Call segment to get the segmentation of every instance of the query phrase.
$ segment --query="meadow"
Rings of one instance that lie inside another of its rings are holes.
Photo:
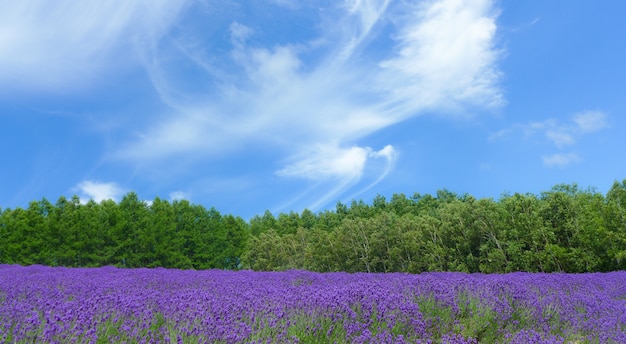
[[[626,272],[571,274],[510,273],[506,274],[472,274],[448,272],[415,274],[319,273],[298,270],[278,272],[203,270],[92,268],[71,268],[38,266],[0,265],[0,342],[9,343],[344,343],[626,343]]]

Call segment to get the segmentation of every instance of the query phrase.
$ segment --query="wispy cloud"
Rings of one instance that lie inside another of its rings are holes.
[[[375,151],[368,147],[353,146],[348,148],[343,148],[333,145],[315,146],[305,157],[298,157],[296,162],[276,172],[279,176],[308,179],[315,182],[318,186],[330,183],[331,187],[307,208],[316,209],[358,182],[362,177],[368,164],[380,160],[384,161],[384,166],[378,177],[352,197],[371,188],[384,179],[392,168],[398,155],[393,146],[389,145],[380,150]]]
[[[551,129],[547,129],[544,134],[546,138],[556,146],[556,147],[561,148],[566,146],[573,145],[576,141],[575,135],[575,131],[571,128],[565,127],[558,127]]]
[[[490,135],[488,140],[492,142],[506,139],[511,137],[518,133],[522,135],[524,139],[541,139],[558,149],[562,149],[575,146],[579,140],[588,135],[600,131],[609,127],[607,115],[600,111],[586,111],[575,114],[569,121],[558,121],[555,119],[550,119],[525,123],[517,123],[508,128],[500,130]],[[545,166],[564,166],[582,161],[582,159],[577,153],[559,153],[541,157]]]
[[[115,61],[115,67],[133,62],[133,45],[135,41],[160,37],[169,27],[184,5],[185,1],[173,0],[143,0],[121,3],[102,0],[89,0],[77,2],[66,0],[60,0],[53,3],[43,0],[4,2],[0,10],[0,85],[9,84],[14,88],[33,90],[57,91],[76,88],[94,81],[101,71],[108,68],[111,61]]]
[[[74,6],[68,1],[61,3],[63,9],[46,17],[46,3],[42,0],[34,13],[16,4],[0,16],[0,30],[9,26],[19,39],[0,38],[7,48],[18,51],[13,57],[32,56],[32,62],[0,64],[48,74],[49,85],[55,85],[77,68],[97,68],[103,66],[106,57],[132,46],[133,55],[143,66],[166,109],[158,114],[136,116],[145,124],[109,152],[109,158],[137,166],[161,166],[181,161],[192,164],[223,157],[252,148],[275,152],[286,164],[275,169],[275,176],[323,184],[325,189],[315,203],[319,204],[353,187],[357,193],[378,183],[389,174],[398,156],[392,142],[382,147],[367,147],[359,143],[366,136],[388,126],[425,113],[470,114],[472,108],[491,109],[502,105],[504,101],[499,84],[501,51],[495,46],[498,11],[493,0],[466,1],[450,0],[411,2],[384,0],[354,0],[326,3],[271,0],[273,4],[283,5],[280,19],[287,23],[290,13],[294,14],[294,25],[301,25],[297,16],[306,10],[312,29],[292,32],[275,39],[264,32],[272,18],[196,9],[197,4],[184,1],[138,1],[121,6],[95,0]],[[184,14],[192,12],[211,24],[211,30],[201,33],[195,32]],[[51,67],[42,57],[50,51],[61,67]],[[245,4],[266,10],[266,3]],[[46,26],[35,25],[41,19],[49,20]],[[62,43],[55,51],[49,41]],[[55,28],[45,34],[40,27]],[[368,171],[377,171],[378,176],[371,176]],[[28,18],[18,21],[9,18]]]
[[[276,175],[287,178],[298,178],[315,182],[333,183],[323,195],[321,201],[346,190],[360,181],[368,161],[383,157],[388,165],[374,181],[378,182],[388,174],[396,157],[392,144],[379,150],[354,144],[356,140],[392,124],[431,111],[462,113],[468,107],[492,108],[504,103],[498,84],[500,75],[497,65],[501,52],[494,46],[497,11],[492,1],[462,2],[451,0],[421,2],[417,5],[379,0],[355,0],[341,3],[336,7],[317,12],[321,22],[332,20],[333,25],[322,27],[314,34],[288,43],[261,43],[265,37],[252,25],[241,19],[231,22],[226,30],[230,36],[231,47],[223,54],[216,55],[208,49],[197,49],[197,45],[178,41],[179,53],[195,65],[217,88],[190,101],[187,94],[174,87],[175,83],[170,78],[172,65],[146,64],[152,79],[163,100],[177,111],[164,120],[146,129],[142,134],[119,149],[117,156],[134,161],[155,162],[193,152],[200,158],[224,154],[230,150],[260,143],[286,154],[288,165],[277,170]],[[388,53],[373,59],[366,51],[372,42],[389,45]]]
[[[508,128],[497,131],[489,136],[489,141],[495,141],[509,137],[517,133],[521,133],[525,139],[532,138],[542,137],[558,148],[574,145],[584,136],[601,130],[609,127],[607,115],[600,111],[585,111],[574,115],[569,121],[561,122],[554,119],[550,119],[525,123],[517,123]]]
[[[100,202],[104,200],[111,200],[118,201],[124,192],[124,191],[120,186],[113,182],[102,182],[87,180],[79,183],[74,189],[78,192],[80,197],[87,200],[91,199],[97,202]]]
[[[566,166],[571,164],[580,162],[582,159],[575,153],[559,153],[551,155],[542,157],[543,164],[548,167],[561,166]]]
[[[304,157],[299,158],[300,160],[278,171],[278,175],[290,177],[298,177],[313,180],[346,179],[354,180],[359,179],[362,173],[368,157],[372,155],[372,151],[369,147],[365,148],[355,146],[348,148],[341,148],[334,145],[319,145],[312,148],[310,152]]]
[[[574,116],[573,121],[576,125],[577,131],[583,134],[596,132],[600,130],[604,129],[608,127],[607,117],[605,113],[598,111],[587,111],[578,114]]]
[[[174,201],[177,200],[189,200],[189,195],[186,193],[182,191],[174,191],[169,194],[170,200]]]
[[[397,35],[396,56],[386,60],[380,64],[385,69],[381,79],[398,106],[397,110],[406,109],[404,115],[413,116],[416,109],[442,109],[463,111],[465,107],[473,105],[491,107],[502,105],[504,100],[498,85],[500,74],[497,64],[501,51],[495,47],[496,19],[497,12],[491,1],[464,2],[460,1],[439,1],[420,3],[409,8],[410,15],[403,18]]]

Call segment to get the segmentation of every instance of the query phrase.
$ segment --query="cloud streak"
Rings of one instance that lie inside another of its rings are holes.
[[[497,84],[501,75],[496,65],[501,53],[495,46],[496,21],[497,13],[492,1],[477,1],[470,3],[459,1],[439,1],[421,3],[409,7],[409,15],[401,19],[396,40],[396,56],[381,62],[384,72],[380,78],[396,106],[395,110],[403,117],[415,115],[416,110],[430,109],[435,110],[461,110],[468,106],[495,107],[504,104],[503,96]]]
[[[297,157],[296,162],[276,172],[278,176],[306,179],[315,182],[318,186],[330,181],[333,186],[324,194],[307,207],[311,209],[316,209],[358,182],[362,177],[368,165],[382,160],[384,166],[376,179],[353,195],[352,198],[371,188],[384,179],[394,166],[398,154],[393,146],[389,145],[380,150],[375,151],[368,147],[353,146],[348,148],[342,148],[332,145],[314,147],[306,157]]]
[[[240,7],[232,6],[232,13],[184,1],[139,1],[116,7],[104,1],[92,1],[73,8],[68,1],[61,3],[67,13],[55,12],[47,19],[51,33],[44,33],[34,24],[46,14],[45,2],[38,2],[34,13],[15,5],[0,18],[7,19],[0,29],[8,27],[21,36],[17,39],[0,38],[9,48],[35,58],[29,62],[8,64],[18,69],[46,73],[49,86],[57,86],[76,67],[96,71],[107,67],[104,60],[132,46],[133,56],[144,68],[164,106],[160,113],[136,115],[147,124],[124,137],[108,154],[109,161],[151,168],[170,165],[182,161],[190,164],[217,161],[233,153],[259,149],[275,153],[285,164],[274,169],[274,176],[322,186],[323,190],[313,204],[319,205],[349,190],[358,193],[373,187],[391,172],[398,157],[393,141],[381,147],[367,147],[359,143],[368,135],[413,117],[431,113],[448,116],[467,115],[477,108],[490,110],[505,103],[499,86],[501,50],[496,47],[497,9],[493,0],[466,1],[452,0],[410,2],[386,0],[352,0],[340,2],[317,2],[269,1],[283,7],[279,17],[271,17],[264,2],[249,4],[250,12],[264,15],[246,15]],[[273,20],[291,21],[290,25],[299,25],[304,13],[311,19],[308,30],[287,30],[276,40],[265,34]],[[194,18],[191,13],[212,25],[201,33],[193,28]],[[64,62],[55,68],[39,57],[52,50],[54,58]],[[46,40],[62,43],[55,52]],[[97,5],[98,11],[87,12],[87,7]],[[9,14],[26,20],[8,20]],[[581,126],[592,127],[581,118]]]
[[[551,119],[526,123],[517,123],[508,128],[503,129],[490,135],[488,139],[491,142],[507,139],[517,133],[521,133],[524,139],[539,139],[543,138],[549,144],[560,150],[570,147],[576,146],[580,140],[586,136],[600,131],[609,128],[608,116],[604,112],[598,111],[583,111],[572,116],[570,120],[564,122]],[[566,166],[575,163],[581,162],[582,158],[575,152],[568,153],[557,153],[550,155],[543,155],[542,160],[545,167]]]
[[[560,122],[552,118],[542,121],[536,121],[525,123],[517,123],[508,128],[503,129],[489,136],[489,141],[495,141],[509,137],[517,133],[521,133],[525,139],[541,136],[558,148],[574,145],[584,136],[600,131],[609,127],[607,115],[600,111],[585,111],[576,114],[571,117],[570,121]]]
[[[110,68],[109,61],[115,61],[115,67],[119,67],[121,63],[132,63],[132,48],[134,41],[149,39],[154,40],[164,34],[183,8],[185,1],[141,0],[121,4],[103,0],[90,0],[78,2],[62,0],[52,3],[42,0],[20,2],[4,2],[0,11],[0,85],[9,84],[15,88],[43,91],[75,90],[78,85],[90,85],[102,71]]]
[[[360,179],[367,159],[374,154],[369,147],[365,148],[355,146],[348,148],[340,148],[336,146],[328,145],[313,147],[311,152],[305,157],[301,158],[296,162],[278,171],[277,174],[281,176],[302,178],[316,181],[334,179]]]
[[[313,33],[286,43],[266,42],[259,25],[250,18],[237,19],[223,29],[230,35],[230,48],[221,54],[197,47],[189,37],[177,41],[181,58],[195,65],[216,87],[191,101],[180,96],[181,92],[167,76],[173,74],[171,65],[148,65],[147,69],[163,99],[175,112],[120,148],[116,156],[134,161],[157,162],[193,152],[202,158],[213,157],[260,143],[284,153],[290,163],[276,171],[277,176],[325,183],[328,189],[316,205],[346,190],[360,181],[370,161],[382,158],[387,162],[380,175],[360,189],[366,190],[382,180],[394,165],[396,155],[393,145],[377,150],[355,144],[359,139],[388,126],[429,111],[463,114],[468,107],[493,108],[505,103],[499,87],[500,72],[496,66],[502,52],[495,47],[497,10],[492,1],[463,2],[451,0],[421,2],[417,5],[381,0],[356,0],[330,6],[319,12],[319,22],[332,22],[336,25],[321,26]],[[370,44],[383,44],[389,46],[385,55],[374,58],[367,52]]]
[[[552,167],[559,166],[561,167],[580,162],[582,159],[575,153],[566,153],[562,154],[560,153],[542,157],[543,164],[548,167]]]
[[[97,202],[100,202],[104,200],[110,200],[119,201],[124,191],[120,186],[113,182],[102,182],[86,180],[79,183],[74,189],[84,198],[93,200]]]

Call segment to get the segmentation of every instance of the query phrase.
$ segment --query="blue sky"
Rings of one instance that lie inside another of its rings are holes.
[[[0,140],[3,150],[0,172],[0,208],[14,208],[45,197],[54,202],[61,196],[79,195],[84,200],[120,199],[127,192],[136,191],[141,199],[181,199],[248,218],[268,210],[275,212],[334,209],[335,203],[361,199],[369,203],[377,193],[390,198],[393,193],[433,193],[443,188],[480,197],[498,198],[503,192],[540,193],[559,183],[576,183],[606,192],[614,180],[626,179],[626,116],[626,46],[625,1],[439,1],[347,0],[343,1],[279,0],[149,0],[128,2],[31,0],[0,4]]]

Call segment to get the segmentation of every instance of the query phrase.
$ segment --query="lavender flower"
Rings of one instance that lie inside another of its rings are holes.
[[[542,274],[516,273],[500,275],[466,274],[459,273],[385,274],[314,273],[305,271],[267,272],[209,270],[205,271],[154,269],[83,268],[79,269],[30,266],[0,265],[0,341],[8,343],[55,342],[97,343],[101,342],[170,343],[473,343],[483,342],[514,343],[559,343],[577,342],[626,343],[626,272],[598,274]]]

